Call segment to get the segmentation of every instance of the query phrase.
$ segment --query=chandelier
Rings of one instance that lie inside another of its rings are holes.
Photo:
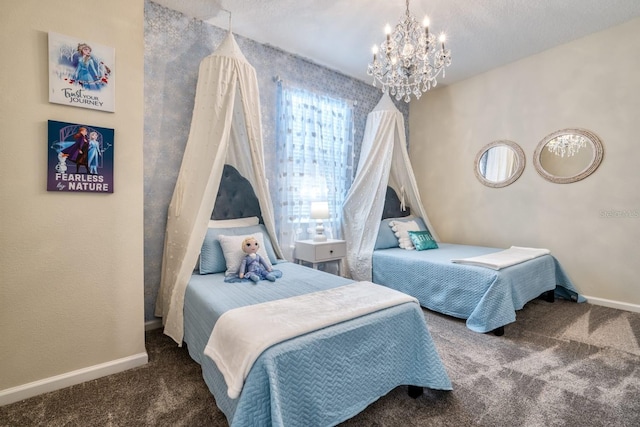
[[[451,64],[451,49],[445,49],[445,35],[441,34],[437,43],[435,37],[429,30],[429,17],[424,18],[422,25],[409,12],[409,0],[406,0],[406,13],[403,19],[395,27],[393,33],[388,23],[385,28],[386,40],[379,45],[373,45],[373,62],[368,65],[367,75],[373,76],[373,86],[378,82],[382,85],[382,91],[393,96],[398,100],[402,99],[406,102],[410,101],[412,93],[418,99],[425,92],[437,85],[437,77],[441,74],[445,77],[445,68]]]
[[[556,137],[547,143],[546,145],[549,151],[557,156],[564,157],[570,157],[578,153],[580,149],[586,147],[586,138],[581,135],[573,134],[565,134]]]

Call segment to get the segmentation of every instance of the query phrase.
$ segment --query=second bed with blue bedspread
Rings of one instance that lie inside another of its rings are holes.
[[[482,333],[496,330],[516,320],[516,310],[522,309],[527,302],[549,291],[554,291],[557,296],[578,301],[584,301],[583,297],[579,296],[575,288],[558,262],[552,255],[546,255],[499,270],[476,266],[456,264],[450,260],[478,256],[501,251],[497,248],[442,243],[438,243],[438,249],[419,251],[396,248],[376,250],[373,254],[373,282],[387,286],[416,297],[422,306],[432,310],[466,320],[467,328]]]

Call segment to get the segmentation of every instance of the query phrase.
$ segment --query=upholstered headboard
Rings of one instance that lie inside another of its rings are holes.
[[[218,220],[241,218],[256,216],[259,218],[259,222],[263,224],[259,202],[249,181],[245,178],[232,166],[225,164],[224,167],[211,219]]]
[[[407,205],[406,210],[401,210],[400,204],[400,200],[396,193],[394,189],[389,186],[387,188],[384,207],[382,217],[382,219],[393,218],[398,218],[408,216],[410,215],[410,209]]]

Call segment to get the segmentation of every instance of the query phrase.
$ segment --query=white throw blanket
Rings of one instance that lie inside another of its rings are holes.
[[[517,264],[545,255],[550,254],[550,250],[546,249],[519,247],[513,246],[508,249],[502,251],[474,257],[459,259],[452,259],[451,261],[455,263],[465,264],[485,267],[497,270]]]
[[[313,293],[242,307],[225,312],[216,323],[203,353],[214,361],[224,377],[228,388],[228,396],[233,399],[239,397],[244,381],[255,361],[263,351],[271,346],[291,338],[370,313],[408,302],[418,302],[415,298],[389,288],[368,282],[358,282]]]

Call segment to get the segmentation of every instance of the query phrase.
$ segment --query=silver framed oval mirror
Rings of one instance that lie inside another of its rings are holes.
[[[504,140],[500,140],[489,143],[480,150],[476,156],[474,163],[474,169],[477,179],[483,184],[489,187],[496,188],[504,187],[510,185],[518,179],[522,173],[525,167],[525,157],[524,152],[519,145],[512,141]]]
[[[574,128],[560,130],[552,133],[539,142],[535,150],[533,160],[536,171],[545,179],[551,182],[562,184],[575,182],[584,179],[593,173],[602,162],[604,152],[602,142],[594,133],[587,130]]]

